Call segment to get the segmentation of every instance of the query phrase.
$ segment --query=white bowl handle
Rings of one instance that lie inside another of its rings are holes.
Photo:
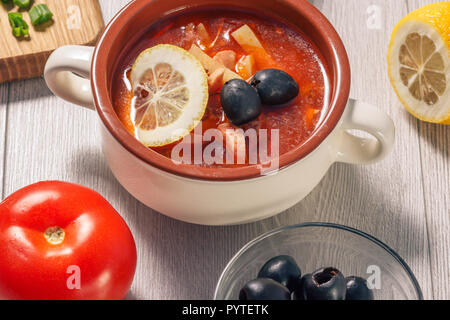
[[[392,150],[395,140],[395,128],[392,120],[387,114],[380,110],[369,104],[352,99],[350,99],[347,106],[347,110],[344,116],[343,123],[341,127],[341,135],[340,144],[338,147],[337,157],[336,161],[354,164],[368,164],[380,161]],[[348,130],[361,130],[373,136],[375,138],[364,138],[358,137],[348,132]]]
[[[54,51],[49,58],[45,66],[44,75],[45,80],[50,90],[57,96],[72,103],[92,109],[95,109],[90,81],[91,65],[94,49],[94,47],[80,46],[64,46]]]

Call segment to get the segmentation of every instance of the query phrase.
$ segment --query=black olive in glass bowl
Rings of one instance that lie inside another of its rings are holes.
[[[345,300],[346,294],[346,280],[340,271],[332,267],[320,269],[311,274],[307,274],[302,278],[301,285],[298,292],[294,293],[298,300]]]
[[[296,262],[291,256],[285,255],[281,255],[271,259],[265,263],[261,269],[258,274],[258,278],[270,278],[280,283],[284,286],[288,288],[292,292],[293,292],[301,278],[301,271]]]
[[[346,300],[374,300],[374,295],[372,290],[368,288],[367,282],[364,278],[353,276],[345,278],[346,282]]]
[[[311,274],[305,274],[297,283],[295,288],[292,294],[292,300],[305,300],[303,293],[303,289],[302,288],[304,284],[305,280],[311,276]]]
[[[227,117],[234,125],[238,126],[255,120],[262,112],[262,107],[261,100],[256,90],[249,84],[243,80],[239,79],[232,79],[224,84],[221,91],[220,96],[222,107]]]
[[[278,69],[266,69],[256,73],[251,80],[251,85],[256,88],[263,105],[275,106],[277,105],[282,106],[289,102],[298,96],[299,92],[299,84],[287,73]]]
[[[252,300],[291,300],[291,295],[288,289],[279,283],[272,279],[264,278],[259,278],[248,282],[241,290],[239,294],[239,300],[243,301]]]

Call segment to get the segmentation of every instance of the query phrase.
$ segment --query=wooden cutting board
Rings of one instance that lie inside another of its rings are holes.
[[[52,22],[36,27],[32,26],[27,12],[23,12],[23,18],[29,24],[30,39],[18,39],[14,37],[8,19],[8,12],[13,12],[18,10],[17,6],[5,5],[0,0],[0,83],[16,80],[25,79],[42,76],[47,57],[56,49],[61,46],[73,44],[82,45],[94,45],[104,28],[104,24],[98,0],[34,0],[33,4],[45,3],[54,14]]]

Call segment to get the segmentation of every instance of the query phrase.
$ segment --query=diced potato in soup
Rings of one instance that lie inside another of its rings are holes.
[[[239,61],[236,66],[236,70],[241,77],[246,80],[250,78],[254,75],[256,71],[255,66],[255,60],[253,56],[251,55],[247,55],[242,57]]]
[[[203,23],[199,23],[196,28],[197,33],[199,38],[199,43],[205,48],[209,47],[210,46],[212,41],[210,36]]]
[[[244,49],[245,50],[252,47],[255,48],[264,49],[264,48],[258,38],[253,31],[248,25],[244,25],[238,29],[231,34],[232,36]]]
[[[220,68],[218,69],[217,69],[212,73],[208,77],[209,93],[214,93],[219,92],[224,82],[223,80],[226,69],[224,68]]]
[[[248,25],[244,25],[238,29],[231,34],[238,44],[249,54],[253,56],[257,64],[263,68],[273,68],[277,66],[277,64],[267,52],[254,32]]]

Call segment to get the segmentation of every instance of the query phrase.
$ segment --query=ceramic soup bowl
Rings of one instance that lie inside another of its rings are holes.
[[[348,58],[342,41],[329,21],[314,7],[306,1],[290,0],[281,1],[265,0],[242,1],[237,0],[136,0],[131,2],[112,19],[95,47],[70,46],[60,48],[51,55],[45,68],[45,78],[50,89],[58,96],[75,104],[95,109],[101,122],[101,141],[104,154],[111,169],[118,181],[135,197],[146,205],[167,216],[191,223],[209,225],[226,225],[252,222],[275,215],[299,202],[317,185],[334,162],[342,162],[354,164],[367,164],[379,161],[389,153],[394,143],[394,127],[392,121],[387,115],[370,105],[349,98],[350,84],[350,70]],[[210,168],[177,163],[146,147],[133,137],[121,123],[114,109],[111,97],[111,84],[116,64],[127,45],[142,31],[166,17],[206,6],[239,8],[264,15],[270,12],[271,17],[288,23],[305,33],[321,52],[330,74],[330,97],[325,116],[309,139],[301,145],[278,158],[279,170],[263,175],[259,165],[232,168]],[[363,138],[352,135],[348,131],[354,129],[369,133],[372,138]]]

